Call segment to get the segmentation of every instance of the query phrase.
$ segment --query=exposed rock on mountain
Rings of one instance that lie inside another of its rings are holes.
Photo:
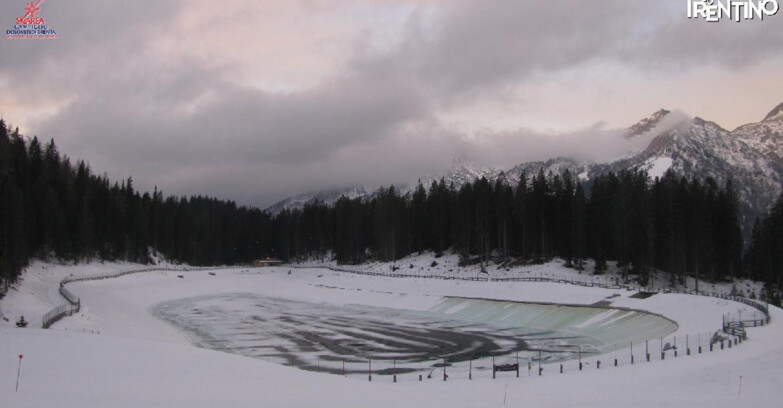
[[[626,129],[622,137],[626,140],[651,140],[642,151],[630,151],[625,157],[602,163],[589,163],[570,158],[561,157],[542,161],[523,163],[505,171],[495,168],[478,166],[462,158],[454,159],[450,171],[442,176],[445,182],[457,188],[480,177],[485,177],[493,184],[502,173],[503,182],[515,187],[523,172],[531,176],[540,172],[562,174],[567,170],[584,182],[599,174],[611,171],[616,172],[626,169],[639,169],[647,171],[651,178],[660,177],[669,169],[679,176],[704,178],[713,177],[721,186],[731,179],[738,194],[746,232],[757,216],[766,212],[781,193],[783,182],[783,102],[767,114],[762,121],[741,126],[733,131],[726,130],[714,122],[662,109]],[[306,203],[318,200],[331,205],[344,195],[350,198],[371,198],[379,186],[365,186],[301,195],[284,200],[270,207],[269,211],[278,212],[284,209],[300,208]],[[416,183],[397,185],[401,195],[412,192]],[[420,180],[426,189],[441,177],[428,177]]]

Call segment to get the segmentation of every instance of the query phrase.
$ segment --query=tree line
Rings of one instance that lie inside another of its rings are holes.
[[[781,195],[767,216],[755,223],[746,258],[748,276],[755,280],[765,282],[767,286],[765,292],[769,294],[769,301],[777,305],[781,305],[781,290],[783,286],[783,195]]]
[[[157,188],[152,193],[136,191],[132,179],[111,183],[107,176],[96,175],[84,161],[73,162],[66,156],[60,154],[53,140],[43,144],[36,138],[26,139],[16,130],[12,131],[0,120],[0,281],[5,287],[14,282],[31,259],[58,259],[76,262],[93,259],[127,261],[149,263],[158,255],[172,261],[198,265],[234,264],[248,262],[274,246],[270,215],[256,208],[238,206],[234,203],[201,196],[185,197],[165,197]]]
[[[666,271],[669,283],[682,282],[687,275],[712,281],[748,276],[779,284],[783,250],[771,255],[783,243],[783,205],[776,206],[769,218],[759,222],[747,255],[744,260],[737,197],[731,182],[719,186],[713,179],[684,179],[670,172],[652,181],[644,171],[621,171],[581,182],[572,172],[525,174],[512,186],[502,174],[493,184],[482,177],[457,188],[441,179],[426,186],[419,183],[411,193],[402,194],[393,186],[379,189],[370,200],[341,198],[331,207],[319,201],[273,215],[259,209],[202,196],[166,197],[156,188],[152,193],[136,191],[131,178],[117,183],[94,173],[84,161],[73,162],[59,152],[53,140],[43,144],[36,138],[28,139],[0,124],[0,280],[8,286],[32,258],[57,258],[77,262],[90,259],[121,260],[148,263],[158,254],[171,261],[199,265],[239,264],[267,256],[285,260],[332,256],[340,263],[358,263],[372,259],[391,262],[422,251],[459,253],[462,263],[538,263],[561,257],[569,267],[584,269],[587,260],[593,260],[595,274],[606,270],[608,261],[615,261],[625,275],[633,275],[642,285],[649,282],[653,270]]]
[[[721,187],[712,179],[704,180],[679,178],[670,172],[652,182],[644,171],[627,171],[605,174],[583,184],[568,169],[560,175],[541,171],[531,176],[523,174],[513,187],[501,176],[494,184],[483,178],[456,188],[441,179],[426,187],[419,183],[412,193],[402,195],[393,186],[380,189],[372,200],[340,198],[332,208],[320,202],[308,204],[302,210],[282,211],[274,220],[285,233],[276,242],[284,258],[312,257],[331,252],[340,263],[360,263],[370,259],[394,261],[410,254],[428,251],[439,253],[449,249],[459,254],[463,263],[484,263],[493,260],[502,262],[541,263],[557,257],[565,260],[567,266],[582,269],[588,259],[594,260],[594,273],[606,271],[608,261],[615,261],[625,275],[635,275],[642,284],[647,284],[653,269],[667,271],[670,283],[681,282],[689,275],[712,281],[745,276],[742,261],[743,245],[737,199],[731,181]]]

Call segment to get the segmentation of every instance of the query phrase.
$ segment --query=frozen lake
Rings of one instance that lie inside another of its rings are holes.
[[[338,305],[306,302],[243,293],[200,296],[167,301],[154,307],[153,314],[188,333],[197,346],[263,359],[304,369],[340,373],[367,373],[370,358],[374,361],[374,373],[386,374],[433,370],[445,361],[447,365],[473,360],[485,359],[476,369],[487,369],[493,356],[498,364],[517,361],[537,361],[540,355],[543,362],[559,361],[606,352],[617,346],[666,336],[677,329],[676,323],[657,315],[644,312],[597,307],[568,306],[449,297],[445,297],[429,310],[421,311],[361,305]]]

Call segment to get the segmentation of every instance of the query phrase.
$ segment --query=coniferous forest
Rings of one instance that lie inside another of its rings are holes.
[[[509,185],[501,178],[494,185],[482,177],[457,189],[441,180],[426,187],[420,183],[411,194],[402,195],[393,187],[379,189],[371,200],[341,198],[333,207],[316,202],[294,211],[285,210],[273,216],[262,210],[208,197],[165,197],[161,191],[145,192],[135,190],[131,177],[119,183],[95,174],[84,161],[73,162],[58,150],[53,140],[43,144],[36,138],[27,139],[0,120],[0,274],[4,287],[14,282],[31,259],[59,259],[76,262],[97,259],[148,263],[158,254],[170,260],[195,265],[243,264],[267,256],[285,260],[330,255],[341,263],[358,263],[368,260],[394,261],[412,253],[455,251],[464,263],[497,262],[538,263],[561,257],[571,267],[584,268],[587,259],[594,260],[594,274],[606,270],[608,261],[616,261],[621,270],[646,284],[653,270],[665,271],[671,283],[681,282],[687,275],[710,281],[740,277],[757,279],[779,288],[783,269],[783,199],[778,201],[768,217],[757,222],[748,246],[744,249],[737,200],[733,184],[719,185],[713,180],[681,179],[670,172],[651,181],[645,172],[633,171],[602,175],[583,184],[571,172],[523,175],[517,185]]]

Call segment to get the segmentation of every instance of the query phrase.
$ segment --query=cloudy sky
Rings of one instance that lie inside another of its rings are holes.
[[[94,170],[119,180],[132,175],[137,187],[150,190],[156,185],[169,195],[205,194],[263,207],[292,194],[354,184],[403,182],[445,171],[454,156],[463,156],[485,165],[506,166],[550,156],[578,154],[598,161],[612,156],[618,148],[609,129],[624,128],[664,107],[715,121],[727,128],[759,120],[783,98],[783,11],[759,21],[709,23],[686,18],[686,0],[542,0],[260,0],[248,1],[46,0],[40,14],[59,35],[59,40],[0,40],[0,114],[23,133],[55,140],[63,154],[89,162]],[[3,0],[0,4],[0,25],[9,30],[23,13],[25,0]]]

